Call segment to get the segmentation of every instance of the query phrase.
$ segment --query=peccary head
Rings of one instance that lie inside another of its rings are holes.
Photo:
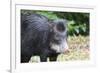
[[[67,51],[68,50],[67,37],[67,28],[66,27],[67,21],[63,19],[57,19],[59,20],[54,20],[52,23],[52,34],[50,40],[50,48],[54,50],[58,53],[63,53]]]

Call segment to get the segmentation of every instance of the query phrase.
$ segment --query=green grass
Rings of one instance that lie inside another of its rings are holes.
[[[68,37],[68,40],[69,52],[68,52],[64,54],[60,54],[57,59],[57,61],[69,61],[82,60],[89,60],[90,53],[89,48],[89,37],[87,36],[88,37],[81,36],[77,36],[71,37],[72,36]],[[35,56],[37,57],[32,57],[30,61],[31,62],[40,62],[40,61],[39,57]]]

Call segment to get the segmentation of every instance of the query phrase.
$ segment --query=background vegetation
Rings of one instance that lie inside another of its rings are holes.
[[[90,32],[89,34],[90,26],[89,19],[90,15],[89,13],[75,12],[64,12],[48,11],[43,11],[27,10],[21,10],[21,13],[24,14],[29,15],[35,13],[43,15],[49,18],[50,19],[62,19],[62,18],[67,20],[68,23],[66,25],[68,32],[68,41],[69,49],[70,49],[69,53],[63,54],[62,54],[58,57],[58,61],[78,60],[88,60],[89,58],[89,36]],[[34,60],[37,59],[37,56],[36,58],[32,58],[31,62],[38,62],[39,58],[38,60]]]
[[[89,35],[89,28],[90,30],[89,25],[89,13],[82,13],[68,12],[62,12],[48,11],[36,11],[32,10],[34,11],[30,10],[32,11],[28,10],[23,10],[21,11],[24,15],[25,14],[29,15],[35,13],[43,15],[49,18],[50,19],[58,19],[62,18],[67,20],[68,22],[68,24],[66,25],[68,29],[68,34],[72,36],[75,35],[86,35],[84,36]]]

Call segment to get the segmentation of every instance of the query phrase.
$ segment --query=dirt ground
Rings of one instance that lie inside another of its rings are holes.
[[[70,51],[64,54],[60,54],[57,59],[57,61],[68,61],[81,60],[89,60],[90,56],[89,58],[90,54],[89,43],[89,36],[77,36],[71,37],[72,36],[68,37],[68,41],[67,39],[68,42],[69,50]],[[33,57],[32,57],[30,61],[31,62],[40,62],[40,58],[37,56]]]

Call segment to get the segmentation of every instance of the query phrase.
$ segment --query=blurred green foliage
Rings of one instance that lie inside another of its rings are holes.
[[[63,12],[49,11],[44,11],[30,10],[21,10],[21,13],[24,14],[30,15],[31,14],[35,13],[43,15],[49,18],[50,19],[54,19],[52,20],[59,19],[65,19],[69,22],[68,23],[66,26],[68,30],[68,35],[73,36],[82,35],[87,36],[85,35],[89,35],[90,26],[89,25],[89,18],[90,14],[88,13],[84,13],[80,12],[82,13],[76,12]]]

